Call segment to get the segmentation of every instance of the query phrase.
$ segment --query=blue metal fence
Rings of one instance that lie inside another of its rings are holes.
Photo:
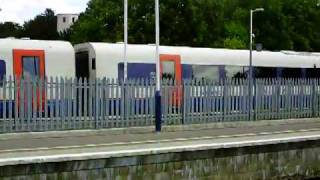
[[[19,80],[10,77],[4,78],[0,86],[0,133],[36,131],[113,128],[143,126],[149,126],[154,125],[155,117],[155,85],[153,81],[144,79],[129,80],[125,83],[112,79],[97,79],[89,81],[85,79],[53,78],[31,80],[23,79]],[[234,79],[217,82],[202,80],[186,80],[182,82],[162,81],[162,117],[164,125],[192,124],[237,121],[248,121],[250,113],[254,120],[263,120],[320,117],[320,79],[257,79],[252,88],[253,96],[249,97],[248,81],[244,79]],[[253,108],[249,109],[249,100],[252,100]]]

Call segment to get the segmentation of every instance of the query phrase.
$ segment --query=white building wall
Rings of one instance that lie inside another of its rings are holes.
[[[58,14],[57,17],[57,31],[60,33],[67,30],[78,20],[79,16],[79,14]]]

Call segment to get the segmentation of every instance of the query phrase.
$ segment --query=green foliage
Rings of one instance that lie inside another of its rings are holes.
[[[71,36],[72,30],[70,29],[68,29],[64,31],[59,33],[59,40],[71,41],[69,40],[71,40]]]
[[[24,23],[22,33],[23,35],[31,38],[34,39],[54,40],[59,38],[59,36],[57,32],[57,19],[54,12],[50,9],[46,9],[44,13],[37,16],[34,19]]]
[[[207,46],[215,46],[224,44],[222,36],[223,32],[223,16],[219,16],[223,13],[223,0],[200,0],[196,1],[190,0],[162,0],[160,5],[161,19],[160,25],[161,27],[161,43],[171,45]],[[85,13],[80,16],[79,20],[73,27],[71,38],[72,42],[76,43],[88,41],[107,41],[112,42],[123,41],[123,6],[122,1],[112,0],[91,0]],[[154,43],[154,25],[154,0],[130,0],[129,9],[129,17],[128,21],[129,27],[129,43]]]
[[[73,25],[72,29],[71,40],[75,43],[90,41],[105,41],[114,42],[122,40],[122,25],[121,25],[123,17],[122,1],[93,0],[88,3],[88,7],[85,13],[81,14],[79,19],[82,19]]]
[[[259,7],[265,8],[265,12],[254,14],[254,32],[256,36],[255,42],[263,44],[266,49],[271,50],[277,50],[320,51],[320,8],[317,0],[207,0],[162,0],[160,5],[161,21],[161,44],[172,45],[200,46],[205,47],[248,48],[249,39],[249,10]],[[115,0],[91,0],[88,4],[87,10],[81,15],[79,20],[72,28],[70,38],[73,43],[77,43],[89,41],[105,41],[112,42],[123,41],[123,1]],[[154,0],[129,0],[129,43],[154,43]]]
[[[232,38],[226,38],[224,42],[224,46],[225,48],[236,49],[246,49],[246,44],[240,39],[236,37]]]
[[[18,25],[20,24],[18,24],[10,22],[6,22],[4,23],[0,23],[0,38],[13,37],[21,37],[22,33],[21,35],[22,27]]]
[[[227,23],[225,23],[225,34],[226,38],[224,41],[224,46],[225,48],[238,49],[244,49],[248,46],[246,45],[248,41],[247,40],[249,36],[249,33],[248,33],[246,28],[240,23],[235,21],[231,21]]]
[[[166,45],[196,46],[205,47],[219,47],[242,49],[249,48],[249,10],[259,7],[263,7],[265,11],[254,14],[254,31],[256,43],[262,43],[265,49],[272,50],[320,51],[320,8],[318,0],[161,0],[160,8],[161,44]],[[53,11],[49,9],[24,24],[23,27],[13,23],[8,23],[0,24],[1,37],[13,36],[18,37],[30,37],[36,39],[60,39],[69,40],[73,43],[79,43],[91,41],[98,42],[116,42],[123,41],[123,0],[91,0],[88,4],[86,11],[80,15],[79,21],[68,31],[59,35],[56,32],[56,18]],[[154,4],[154,0],[129,0],[129,43],[155,43]]]
[[[38,15],[33,19],[29,21],[25,22],[23,26],[18,25],[20,24],[10,22],[0,23],[0,38],[13,37],[19,38],[24,37],[29,37],[33,39],[50,40],[62,39],[66,39],[66,35],[59,37],[59,35],[57,32],[57,19],[53,10],[49,9],[46,9],[44,13]]]

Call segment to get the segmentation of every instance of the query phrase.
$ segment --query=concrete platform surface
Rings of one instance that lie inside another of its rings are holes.
[[[36,133],[32,133],[5,135],[0,135],[0,166],[37,163],[59,162],[68,161],[97,159],[119,157],[123,157],[143,155],[171,153],[175,153],[187,151],[194,151],[214,149],[242,147],[284,143],[298,142],[320,140],[320,121],[313,120],[309,120],[293,122],[288,123],[279,123],[279,121],[272,123],[261,123],[254,126],[240,126],[220,128],[215,127],[184,130],[174,131],[169,131],[157,134],[152,132],[123,134],[114,134],[98,131],[86,131],[69,134],[65,132],[59,135],[55,136],[51,133]]]

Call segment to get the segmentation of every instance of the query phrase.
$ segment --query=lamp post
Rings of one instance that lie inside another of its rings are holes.
[[[156,32],[155,36],[156,42],[156,51],[155,55],[156,67],[156,85],[155,104],[156,116],[155,127],[155,131],[157,132],[161,132],[162,115],[161,104],[161,83],[160,76],[161,78],[160,69],[160,54],[159,50],[160,42],[160,27],[159,4],[159,0],[155,0],[155,24]]]
[[[252,93],[253,77],[253,69],[252,65],[253,53],[252,55],[253,47],[253,36],[254,38],[253,29],[253,16],[255,12],[261,12],[265,10],[262,8],[256,8],[258,9],[250,10],[250,52],[249,69],[249,120],[251,120],[252,104]]]
[[[128,37],[128,0],[124,0],[124,82],[126,82],[127,78],[127,72],[128,58],[127,53]]]

